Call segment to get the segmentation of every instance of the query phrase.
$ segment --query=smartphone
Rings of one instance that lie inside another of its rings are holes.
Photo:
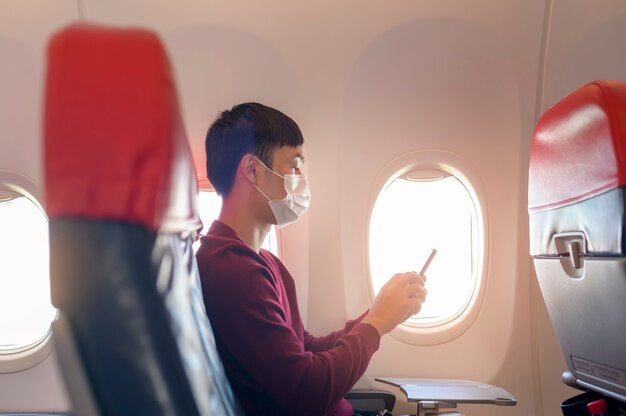
[[[418,275],[420,276],[424,276],[425,273],[433,259],[437,252],[437,250],[435,249],[431,249],[431,251],[421,270]]]

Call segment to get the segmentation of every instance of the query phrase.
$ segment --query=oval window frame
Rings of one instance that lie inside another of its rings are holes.
[[[38,340],[28,345],[14,349],[0,352],[0,374],[12,373],[22,371],[38,365],[42,362],[50,355],[54,348],[52,340],[52,329],[51,325],[44,336]],[[48,221],[48,217],[41,203],[42,192],[32,180],[25,176],[17,172],[5,169],[0,169],[0,191],[18,194],[27,198],[40,209]],[[55,318],[55,320],[58,316],[58,309]]]
[[[434,324],[421,324],[411,323],[399,325],[389,333],[394,338],[407,344],[424,346],[444,344],[458,338],[468,330],[478,317],[484,298],[489,260],[489,231],[487,202],[478,173],[464,157],[447,150],[430,149],[410,152],[399,156],[387,164],[378,174],[374,180],[367,205],[365,250],[366,256],[367,285],[371,302],[375,298],[370,267],[369,239],[372,214],[377,200],[390,183],[414,171],[443,171],[459,180],[471,197],[475,207],[478,232],[477,256],[476,279],[473,293],[463,310],[453,317]]]

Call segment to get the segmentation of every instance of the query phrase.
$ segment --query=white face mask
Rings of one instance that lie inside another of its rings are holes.
[[[257,159],[267,170],[284,179],[284,187],[287,193],[286,199],[278,200],[272,200],[255,185],[256,189],[268,200],[269,205],[276,220],[277,227],[281,228],[297,221],[304,212],[308,209],[310,202],[310,193],[305,175],[289,174],[281,175],[268,168],[261,160]]]

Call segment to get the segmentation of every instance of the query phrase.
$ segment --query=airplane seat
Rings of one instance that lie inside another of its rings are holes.
[[[192,244],[196,232],[201,226],[196,207],[197,184],[195,171],[181,120],[172,74],[164,48],[155,34],[139,29],[114,29],[79,22],[55,34],[49,43],[45,109],[45,169],[46,207],[50,222],[50,262],[52,303],[61,311],[52,329],[57,352],[76,415],[148,414],[153,415],[242,415],[225,376],[204,308]]]
[[[626,414],[626,283],[626,81],[597,81],[582,86],[546,111],[535,128],[530,155],[528,200],[530,235],[530,250],[541,291],[567,365],[563,378],[566,384],[588,392],[562,403],[563,415],[570,416],[597,414],[610,415]],[[604,413],[592,413],[590,401],[604,400],[607,409]]]

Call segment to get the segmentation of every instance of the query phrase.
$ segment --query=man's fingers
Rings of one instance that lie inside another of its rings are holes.
[[[402,273],[399,279],[399,283],[403,284],[403,285],[407,286],[420,281],[421,280],[423,280],[418,276],[416,272],[405,272],[407,273]]]
[[[416,298],[421,300],[421,302],[425,302],[426,297],[427,293],[427,289],[424,286],[423,282],[418,282],[408,286],[407,289],[410,298]]]
[[[412,316],[418,314],[421,309],[422,303],[423,302],[416,298],[412,298],[411,301],[409,310],[409,314],[406,319],[407,319]]]
[[[421,311],[422,305],[422,304],[423,303],[420,302],[416,303],[412,312],[412,315],[416,315],[417,314]]]
[[[418,287],[425,287],[425,283],[421,276],[419,276],[415,279],[412,279],[409,284],[405,285],[409,288],[412,291],[418,290]]]
[[[417,293],[411,296],[410,295],[410,299],[417,299],[421,302],[423,303],[426,301],[427,293],[425,290],[424,291],[420,291]]]

